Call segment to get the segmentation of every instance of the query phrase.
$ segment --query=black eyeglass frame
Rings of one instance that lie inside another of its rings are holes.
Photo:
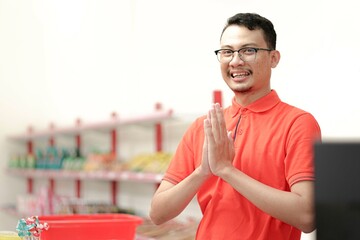
[[[244,47],[237,50],[227,49],[219,49],[214,51],[216,55],[219,62],[220,62],[220,60],[218,56],[218,53],[223,50],[231,51],[232,53],[232,57],[229,62],[232,61],[233,57],[234,57],[234,53],[237,52],[239,55],[240,53],[240,51],[246,49],[251,49],[255,50],[255,53],[256,55],[259,50],[268,51],[270,51],[268,52],[275,50],[273,49],[262,48],[252,47]],[[244,61],[241,57],[240,58]]]

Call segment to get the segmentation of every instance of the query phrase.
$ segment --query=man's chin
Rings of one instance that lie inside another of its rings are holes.
[[[247,86],[239,86],[231,88],[233,92],[245,94],[245,93],[249,93],[251,91],[251,87]]]

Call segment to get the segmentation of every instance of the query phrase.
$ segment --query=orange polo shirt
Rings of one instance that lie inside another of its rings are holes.
[[[267,95],[246,107],[240,106],[233,98],[232,105],[224,110],[227,129],[236,135],[234,144],[236,152],[233,165],[251,177],[269,186],[286,191],[290,191],[290,187],[297,182],[305,180],[314,180],[313,157],[313,142],[321,137],[320,127],[312,115],[302,110],[282,102],[274,90]],[[300,239],[301,231],[265,213],[256,207],[227,183],[214,175],[198,190],[197,197],[203,216],[197,232],[197,240],[292,240]],[[176,184],[180,182],[190,174],[200,165],[202,157],[202,149],[204,137],[203,124],[204,117],[200,117],[192,124],[184,135],[164,176],[164,180]]]

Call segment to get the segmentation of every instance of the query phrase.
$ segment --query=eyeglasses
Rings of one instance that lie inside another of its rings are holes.
[[[233,59],[235,51],[236,52],[239,54],[239,57],[242,61],[247,62],[251,62],[255,61],[257,52],[260,50],[268,51],[272,51],[272,49],[259,48],[251,47],[245,47],[243,48],[238,49],[240,50],[225,49],[221,49],[214,51],[217,56],[218,61],[221,63],[228,63]]]

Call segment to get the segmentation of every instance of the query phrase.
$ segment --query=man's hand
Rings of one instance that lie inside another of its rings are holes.
[[[206,150],[207,154],[203,151],[203,166],[205,164],[204,159],[207,158],[210,169],[213,174],[218,176],[226,167],[232,167],[232,162],[235,155],[233,138],[232,140],[231,136],[231,132],[228,132],[226,128],[223,110],[217,102],[209,112],[206,119],[204,121],[204,130],[205,134],[204,147],[203,149]]]
[[[209,165],[208,154],[208,143],[206,135],[205,135],[204,139],[202,155],[202,160],[201,164],[200,169],[201,174],[206,175],[212,175],[212,173]],[[205,123],[204,124],[205,126]]]

